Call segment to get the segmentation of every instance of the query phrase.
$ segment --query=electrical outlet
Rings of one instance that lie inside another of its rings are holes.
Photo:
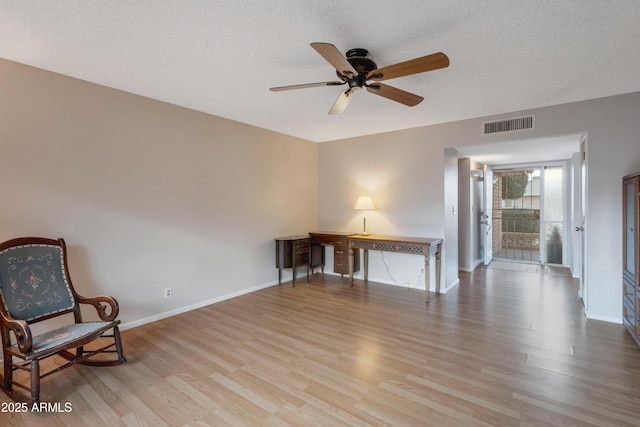
[[[164,289],[164,298],[170,298],[172,295],[172,288],[170,287],[168,287]]]

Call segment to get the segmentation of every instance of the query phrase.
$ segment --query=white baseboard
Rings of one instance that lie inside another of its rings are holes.
[[[441,293],[445,294],[452,290],[454,288],[459,285],[460,281],[458,278],[455,281],[450,284],[446,286],[444,290],[441,290]]]
[[[614,317],[595,315],[585,312],[585,315],[587,319],[598,320],[612,323],[621,324],[623,323],[622,317]]]
[[[367,280],[374,282],[395,286],[402,287],[408,287],[406,283],[397,283],[393,282],[388,279],[376,278],[371,277]],[[460,281],[457,277],[453,282],[441,289],[440,294],[446,294],[454,288],[459,285]],[[418,289],[425,290],[425,286],[424,283],[421,283],[416,286],[410,288],[414,289]],[[364,277],[357,277],[357,276],[353,278],[362,280]],[[430,291],[435,292],[435,288]]]
[[[470,269],[463,267],[458,266],[460,267],[458,269],[462,271],[469,272],[469,273],[471,272],[480,265],[483,264],[483,259],[479,259],[477,260],[476,260],[472,267]]]
[[[122,331],[140,326],[170,317],[213,304],[229,299],[246,294],[277,285],[277,281],[273,281],[268,283],[228,294],[182,307],[130,322],[124,323],[119,326]],[[370,278],[369,280],[380,283],[396,286],[400,286],[404,287],[404,285],[398,284],[391,281],[378,278]],[[447,287],[443,292],[444,293],[457,285],[460,281],[456,280],[453,284]],[[363,279],[362,274],[353,275],[355,279]],[[327,271],[323,273],[338,276],[340,275],[336,273]],[[416,289],[424,289],[424,283],[421,287],[416,287]],[[348,279],[348,275],[345,275]]]
[[[246,294],[273,286],[278,285],[278,281],[274,281],[262,285],[232,293],[211,299],[175,309],[152,316],[131,322],[125,323],[120,325],[119,328],[122,331],[140,326],[170,317],[222,301]],[[3,358],[0,356],[0,362],[3,362]]]
[[[178,308],[141,319],[131,322],[121,324],[119,328],[123,330],[129,329],[170,317],[219,302],[270,287],[278,284],[277,280],[268,283],[228,294],[186,306]]]

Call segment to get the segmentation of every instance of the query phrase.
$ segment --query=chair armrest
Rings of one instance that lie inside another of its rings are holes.
[[[23,320],[13,319],[7,316],[3,313],[0,313],[2,317],[2,322],[5,327],[14,332],[16,339],[16,343],[20,351],[24,354],[28,353],[31,351],[33,343],[30,328],[26,321]]]
[[[108,296],[102,295],[104,296],[90,297],[76,296],[77,302],[80,303],[92,305],[96,308],[98,315],[102,321],[110,321],[114,320],[117,316],[119,312],[119,306],[115,298]]]

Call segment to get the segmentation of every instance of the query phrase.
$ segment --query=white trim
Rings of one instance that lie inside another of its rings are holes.
[[[413,283],[406,282],[400,283],[394,282],[387,278],[383,279],[383,278],[372,277],[370,276],[367,281],[377,283],[399,287],[404,288],[420,290],[425,290],[425,285],[424,280],[414,286]],[[354,275],[354,279],[360,280],[364,280],[364,275]],[[346,275],[347,280],[350,278]]]
[[[459,285],[460,281],[458,277],[455,281],[450,284],[451,285],[446,286],[444,290],[441,290],[441,294],[446,294],[454,288]]]
[[[462,271],[471,273],[472,272],[479,266],[483,264],[483,259],[479,259],[475,261],[473,265],[470,269],[462,267],[459,267],[459,270]]]
[[[278,285],[277,281],[273,281],[268,283],[228,294],[186,306],[178,308],[162,313],[128,323],[121,324],[119,327],[120,330],[125,330],[133,328],[157,321],[193,310],[200,308],[242,295],[250,293],[276,285]]]
[[[587,319],[596,320],[614,323],[619,324],[623,324],[622,317],[614,317],[595,315],[589,314],[588,312],[584,312]]]

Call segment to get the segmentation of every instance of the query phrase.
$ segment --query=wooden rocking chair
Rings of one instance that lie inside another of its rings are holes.
[[[120,308],[114,298],[107,296],[89,298],[78,295],[75,291],[69,275],[65,242],[62,238],[58,240],[28,237],[15,239],[0,244],[0,308],[4,371],[3,388],[8,394],[14,385],[31,392],[31,402],[38,403],[40,398],[40,379],[77,363],[95,366],[109,366],[125,363],[118,326],[121,320],[115,320]],[[35,336],[31,333],[30,324],[60,316],[73,312],[75,323]],[[41,375],[40,371],[40,361],[56,354],[68,360],[65,364]],[[79,304],[88,304],[94,306],[101,321],[83,322]],[[30,386],[13,381],[13,372],[18,369],[30,372]],[[106,360],[86,360],[99,353],[117,353],[116,357]],[[107,342],[100,340],[100,348],[89,350],[82,346],[105,337]]]

